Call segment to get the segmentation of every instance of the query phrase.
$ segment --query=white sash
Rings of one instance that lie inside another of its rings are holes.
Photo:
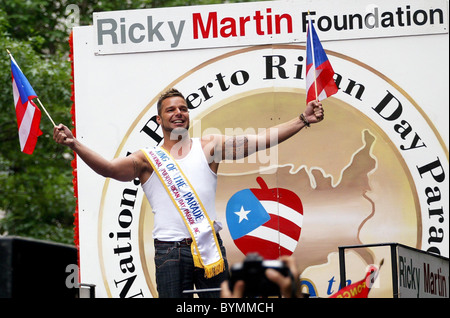
[[[213,226],[200,199],[192,186],[173,157],[166,150],[161,147],[156,147],[148,149],[141,149],[146,156],[170,197],[181,216],[193,240],[191,247],[195,267],[204,268],[206,277],[210,278],[224,271],[224,262],[215,231]]]

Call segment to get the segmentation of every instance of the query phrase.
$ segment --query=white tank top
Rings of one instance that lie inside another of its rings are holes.
[[[154,214],[154,219],[153,238],[163,241],[179,241],[186,238],[190,238],[190,234],[182,218],[161,182],[156,173],[152,173],[148,180],[142,186]],[[203,204],[211,221],[213,221],[216,231],[221,230],[221,224],[216,221],[215,201],[217,181],[217,176],[210,168],[201,146],[201,142],[199,138],[192,138],[192,146],[190,151],[184,158],[176,160],[182,170],[195,190]]]

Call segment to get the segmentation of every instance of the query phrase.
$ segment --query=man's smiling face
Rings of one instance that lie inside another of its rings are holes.
[[[163,100],[161,106],[161,114],[157,117],[157,121],[161,126],[164,131],[171,133],[175,130],[182,130],[187,131],[189,128],[189,113],[187,105],[185,99],[181,97],[176,96],[174,97],[170,97]]]

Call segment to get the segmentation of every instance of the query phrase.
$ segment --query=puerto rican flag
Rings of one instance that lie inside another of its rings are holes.
[[[244,255],[255,252],[262,256],[265,259],[276,259],[284,255],[291,256],[296,248],[300,237],[303,220],[303,207],[299,198],[292,192],[286,189],[274,189],[271,191],[264,191],[256,189],[244,189],[234,194],[227,203],[226,212],[226,218],[229,231],[232,238],[235,244]],[[287,200],[281,199],[279,191],[283,191],[282,198],[292,198]]]
[[[338,89],[333,78],[334,74],[334,71],[322,46],[311,20],[309,19],[307,35],[307,46],[306,69],[306,79],[307,103],[313,100],[321,101],[330,96],[337,93]]]
[[[357,282],[351,284],[341,289],[337,292],[328,298],[368,298],[368,295],[373,285],[379,274],[380,269],[385,259],[382,259],[381,263],[378,268],[374,265],[370,265],[368,270],[364,278]]]
[[[16,113],[21,151],[27,154],[32,154],[35,148],[37,142],[37,138],[43,133],[39,128],[41,116],[41,113],[39,109],[32,100],[37,97],[35,92],[12,56],[11,56],[11,67],[13,91],[14,102]]]

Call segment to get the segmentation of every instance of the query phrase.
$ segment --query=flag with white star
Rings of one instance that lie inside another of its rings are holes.
[[[261,189],[244,189],[237,192],[229,199],[226,209],[226,219],[228,228],[231,236],[234,242],[241,252],[245,255],[252,252],[256,252],[266,259],[276,259],[283,255],[292,255],[299,241],[303,218],[303,207],[300,198],[293,192],[287,189],[277,188],[269,189],[262,178],[258,178],[257,181],[261,185]]]
[[[257,198],[253,194],[250,189],[244,189],[244,190],[237,192],[228,202],[226,210],[227,210],[226,217],[228,226],[233,240],[237,239],[256,229],[270,219],[269,215]]]

